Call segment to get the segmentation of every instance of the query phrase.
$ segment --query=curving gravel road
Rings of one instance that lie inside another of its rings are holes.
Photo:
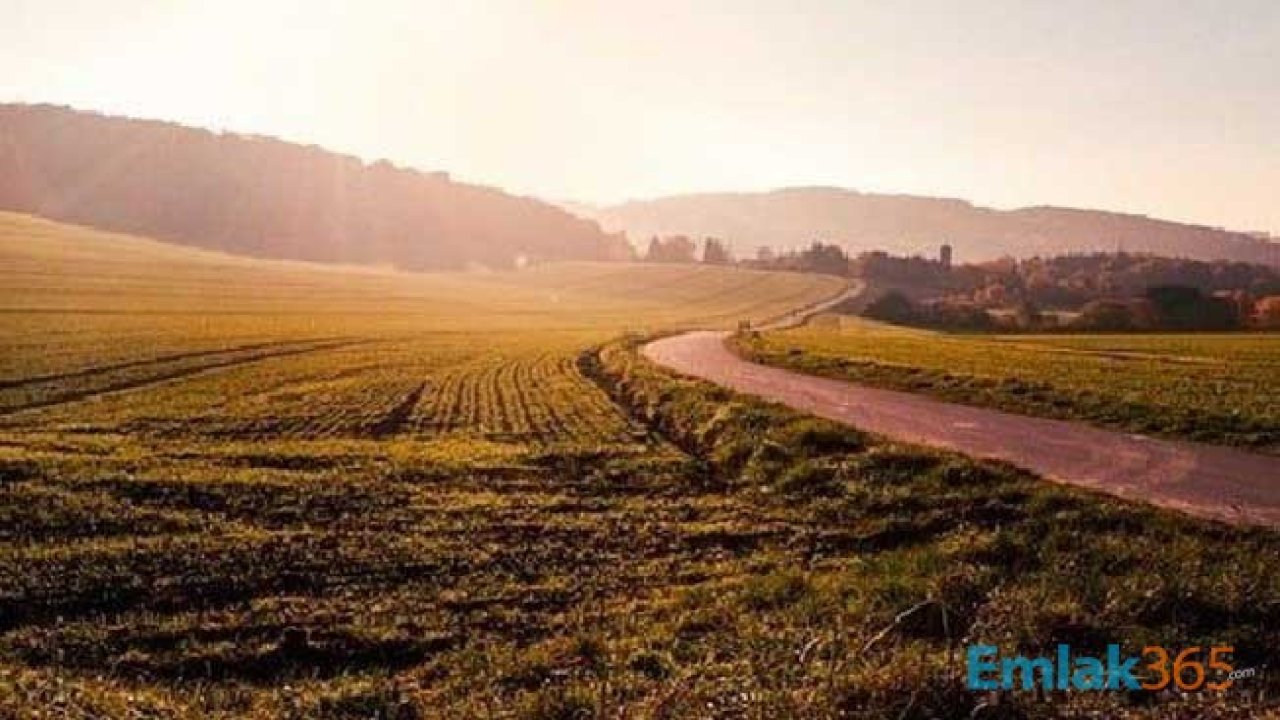
[[[724,347],[725,332],[696,331],[655,341],[642,348],[646,357],[673,370],[896,439],[958,451],[966,455],[1005,460],[1047,478],[1233,523],[1280,527],[1280,458],[1211,445],[1148,438],[1066,421],[1037,418],[944,402],[909,393],[869,388],[837,380],[811,376],[745,361]]]

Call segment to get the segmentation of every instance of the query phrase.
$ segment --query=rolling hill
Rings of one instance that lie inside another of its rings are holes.
[[[837,242],[853,253],[871,250],[933,254],[942,242],[952,243],[959,261],[988,260],[1003,256],[1023,257],[1117,250],[1205,260],[1221,259],[1280,265],[1280,245],[1251,235],[1121,213],[1054,207],[1032,207],[1005,211],[977,206],[963,200],[902,195],[872,194],[837,188],[816,187],[785,189],[762,193],[717,193],[682,195],[616,205],[586,212],[610,231],[626,231],[632,238],[676,234],[719,237],[731,241],[741,255],[753,252],[757,246],[796,247],[815,241]]]
[[[553,262],[521,269],[489,272],[412,272],[348,265],[250,258],[61,223],[27,215],[0,213],[0,385],[14,363],[58,364],[63,358],[41,342],[26,348],[17,339],[29,331],[73,342],[80,325],[136,328],[151,337],[169,324],[190,335],[219,334],[223,325],[252,327],[266,335],[286,334],[291,329],[327,337],[384,332],[398,337],[406,333],[592,332],[603,340],[625,331],[715,326],[730,327],[740,318],[765,319],[837,294],[844,282],[832,277],[694,265],[588,262]],[[138,343],[113,341],[104,351],[129,354],[157,351],[156,340]]]
[[[623,237],[607,235],[594,223],[537,200],[509,195],[494,189],[452,181],[446,173],[427,173],[396,167],[385,161],[368,164],[356,158],[270,138],[219,133],[161,122],[110,117],[47,105],[0,104],[0,208],[193,246],[258,257],[368,264],[387,264],[406,269],[449,269],[478,265],[503,268],[524,260],[598,260],[628,258],[630,250]]]

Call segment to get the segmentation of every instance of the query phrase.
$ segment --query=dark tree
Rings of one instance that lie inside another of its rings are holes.
[[[697,247],[695,243],[685,236],[678,235],[660,239],[655,237],[651,241],[646,260],[653,262],[678,263],[691,263],[695,262]]]
[[[890,291],[868,305],[863,312],[863,316],[882,321],[897,324],[911,324],[917,321],[919,314],[915,304],[907,297],[901,293],[894,291]]]
[[[656,236],[651,236],[645,255],[645,260],[652,262],[660,262],[662,254],[662,241]]]
[[[709,237],[704,239],[704,245],[702,259],[703,263],[723,265],[732,263],[732,258],[724,243],[720,240],[712,237]]]
[[[1125,302],[1114,300],[1097,300],[1086,304],[1073,325],[1079,329],[1103,331],[1123,331],[1137,329],[1129,306]]]
[[[800,261],[802,269],[809,272],[846,276],[850,271],[850,266],[848,258],[843,249],[839,245],[816,242],[800,254]]]
[[[1235,304],[1228,299],[1206,296],[1196,287],[1169,285],[1149,288],[1144,295],[1153,305],[1159,326],[1168,329],[1203,330],[1217,330],[1239,328],[1240,320]]]

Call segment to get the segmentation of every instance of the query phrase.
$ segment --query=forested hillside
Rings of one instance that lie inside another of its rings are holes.
[[[606,235],[597,225],[537,200],[512,196],[490,188],[454,182],[444,173],[425,173],[381,162],[367,164],[357,158],[269,138],[218,133],[166,123],[109,117],[52,106],[0,105],[0,209],[41,215],[53,219],[150,236],[178,243],[260,257],[391,265],[408,269],[447,269],[479,264],[491,267],[509,266],[522,260],[581,259],[599,260],[627,257],[629,249],[623,237]]]

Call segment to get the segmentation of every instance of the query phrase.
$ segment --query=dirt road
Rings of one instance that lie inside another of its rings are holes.
[[[812,316],[829,311],[847,301],[858,298],[866,289],[866,284],[861,280],[855,279],[848,282],[844,289],[838,294],[810,305],[794,309],[754,326],[756,331],[778,330],[796,326],[802,324]]]
[[[670,369],[896,439],[955,450],[967,455],[1002,459],[1051,479],[1231,522],[1280,527],[1280,458],[1209,445],[1147,438],[1071,422],[1037,418],[943,402],[909,393],[868,388],[841,381],[810,376],[744,361],[724,346],[725,332],[699,331],[654,341],[642,350],[647,357]]]

